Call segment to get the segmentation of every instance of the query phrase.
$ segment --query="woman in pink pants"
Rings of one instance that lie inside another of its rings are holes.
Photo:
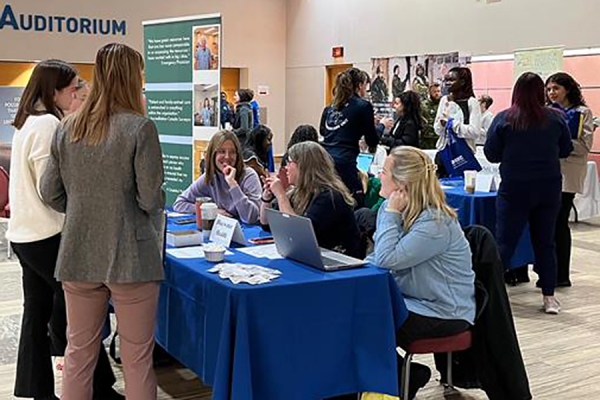
[[[154,217],[160,217],[164,206],[162,157],[157,131],[153,122],[144,116],[142,97],[142,56],[136,51],[122,44],[108,44],[99,50],[95,64],[93,85],[88,97],[80,109],[58,126],[52,142],[50,160],[41,181],[41,195],[52,208],[66,214],[55,277],[63,283],[67,307],[68,339],[63,376],[63,400],[92,400],[92,374],[97,361],[103,323],[110,298],[116,310],[124,370],[126,399],[131,400],[156,400],[156,379],[152,364],[153,336],[159,284],[163,277],[159,239],[152,223]]]

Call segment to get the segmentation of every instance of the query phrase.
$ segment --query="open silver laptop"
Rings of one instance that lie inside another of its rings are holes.
[[[267,209],[267,220],[274,238],[275,243],[278,253],[285,257],[308,265],[324,271],[335,271],[363,266],[367,262],[333,251],[319,248],[315,233],[310,219],[304,217],[286,214],[272,209]]]

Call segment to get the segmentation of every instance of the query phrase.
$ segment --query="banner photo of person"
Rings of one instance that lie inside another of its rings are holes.
[[[463,66],[469,63],[471,57],[461,57],[458,52],[442,54],[411,56],[402,56],[379,58],[372,58],[370,97],[377,116],[382,117],[393,117],[392,101],[405,91],[412,90],[418,94],[422,101],[427,100],[429,84],[436,82],[443,86],[444,77],[450,69],[456,66]]]
[[[149,21],[144,21],[145,95],[148,115],[156,124],[160,137],[165,176],[163,187],[166,193],[166,205],[171,206],[179,194],[187,188],[201,173],[200,165],[208,142],[218,130],[219,122],[220,75],[222,46],[221,41],[222,32],[221,15],[211,14]]]

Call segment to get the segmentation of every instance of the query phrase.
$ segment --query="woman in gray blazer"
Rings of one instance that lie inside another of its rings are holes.
[[[126,385],[125,389],[127,400],[156,400],[156,379],[152,365],[155,318],[160,281],[163,277],[160,247],[150,219],[162,213],[164,202],[162,156],[157,131],[153,122],[144,116],[142,96],[143,58],[138,52],[122,44],[108,44],[98,51],[94,71],[94,83],[86,101],[79,111],[66,119],[57,129],[51,145],[51,157],[41,183],[41,195],[52,208],[66,214],[55,277],[63,283],[66,298],[69,329],[63,376],[63,400],[92,400],[91,375],[97,360],[103,322],[110,298],[113,302],[119,327]]]

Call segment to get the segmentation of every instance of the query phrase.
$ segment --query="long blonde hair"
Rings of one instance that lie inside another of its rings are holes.
[[[355,203],[349,191],[343,183],[335,170],[333,160],[329,154],[325,151],[321,145],[315,142],[308,141],[295,144],[289,149],[288,153],[290,162],[296,163],[298,168],[298,176],[294,186],[288,193],[289,198],[293,208],[296,213],[301,215],[305,212],[313,198],[326,189],[339,192],[343,196],[344,202],[353,207]]]
[[[450,217],[456,219],[457,215],[455,211],[447,205],[444,193],[436,176],[436,166],[428,155],[416,148],[408,146],[400,146],[391,150],[390,156],[393,161],[393,167],[390,172],[393,180],[397,183],[405,183],[407,187],[409,202],[403,213],[403,226],[404,230],[409,230],[422,212],[427,209],[435,209],[439,218],[444,214]]]
[[[87,145],[95,145],[103,141],[107,135],[111,116],[120,112],[128,112],[140,115],[144,115],[144,107],[142,97],[142,73],[144,65],[142,55],[135,50],[123,44],[117,43],[112,43],[102,47],[97,54],[94,69],[94,78],[90,92],[86,100],[79,110],[67,119],[65,123],[69,129],[71,142],[78,142],[83,140]]]

